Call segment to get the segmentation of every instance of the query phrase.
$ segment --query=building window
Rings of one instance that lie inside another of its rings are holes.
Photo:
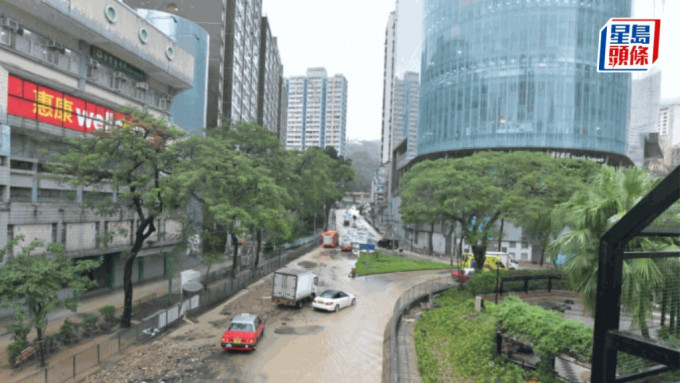
[[[4,27],[0,27],[0,44],[11,46],[12,37],[12,33],[9,29]]]
[[[526,242],[522,242],[522,249],[528,249],[528,243]]]
[[[112,74],[111,79],[111,88],[115,90],[121,90],[123,86],[123,84],[126,80],[125,74],[122,72],[118,71],[114,71]]]

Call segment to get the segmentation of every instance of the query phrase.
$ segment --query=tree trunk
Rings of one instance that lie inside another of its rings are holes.
[[[500,230],[499,236],[498,249],[497,251],[500,252],[502,251],[502,243],[503,235],[504,219],[501,219]]]
[[[261,235],[262,231],[257,229],[256,236],[257,241],[256,246],[256,252],[255,257],[254,268],[252,269],[256,270],[259,264],[260,253],[261,245]]]
[[[473,245],[471,246],[475,260],[475,270],[477,271],[482,270],[483,267],[485,262],[485,258],[486,246]]]
[[[432,222],[428,236],[428,255],[432,255],[433,253],[433,237],[434,225]]]
[[[461,233],[461,236],[460,236],[456,250],[458,259],[458,266],[460,269],[462,257],[463,253],[462,248],[462,243],[464,238]]]
[[[545,248],[543,245],[541,248],[541,252],[540,263],[539,261],[540,266],[542,266],[544,265],[545,257]]]
[[[37,327],[36,326],[37,337],[37,341],[39,349],[40,357],[40,367],[45,367],[46,365],[46,360],[45,349],[43,339],[43,332],[41,328]]]
[[[454,257],[455,249],[455,239],[453,235],[454,230],[453,226],[448,232],[446,235],[445,242],[445,254],[450,255],[450,265],[453,266]]]
[[[666,289],[665,291],[660,294],[662,294],[661,305],[661,312],[660,325],[662,328],[665,324],[666,315],[667,309],[667,305],[668,303]]]
[[[231,236],[233,244],[233,252],[232,273],[232,278],[235,278],[238,271],[238,239],[235,234],[231,234]]]
[[[642,300],[644,299],[641,294],[640,300],[638,304],[639,305],[638,312],[638,318],[641,334],[644,338],[648,339],[650,338],[650,334],[648,326],[646,320],[646,314],[645,310],[640,309],[645,306],[645,302]]]
[[[134,263],[140,249],[141,249],[145,239],[155,231],[155,227],[152,220],[156,217],[148,217],[140,226],[135,233],[135,241],[124,266],[123,286],[124,290],[124,309],[121,320],[121,326],[124,328],[130,328],[131,323],[133,291],[132,278],[132,271]],[[148,227],[148,232],[144,234],[144,232]]]

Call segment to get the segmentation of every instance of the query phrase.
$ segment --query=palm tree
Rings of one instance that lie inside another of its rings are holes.
[[[599,241],[601,236],[645,195],[652,188],[654,181],[645,170],[637,168],[619,169],[603,166],[602,171],[593,178],[590,188],[578,191],[566,202],[557,206],[553,212],[553,221],[559,225],[559,229],[569,230],[548,246],[549,256],[554,260],[559,252],[573,255],[565,264],[564,271],[573,288],[582,294],[587,307],[593,312],[596,298]],[[653,294],[663,285],[664,275],[656,261],[648,258],[626,260],[623,266],[622,307],[632,315],[634,325],[638,325],[643,336],[649,337],[647,318],[651,315]],[[660,244],[650,239],[630,241],[628,250],[660,250]]]

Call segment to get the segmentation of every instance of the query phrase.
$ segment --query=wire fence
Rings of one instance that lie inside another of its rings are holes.
[[[399,347],[397,333],[401,317],[414,303],[428,297],[430,303],[432,300],[432,295],[439,292],[450,288],[456,285],[455,281],[450,277],[442,277],[416,285],[404,292],[395,304],[393,314],[388,323],[389,335],[386,330],[386,339],[383,346],[389,348],[389,357],[385,359],[385,372],[389,371],[389,377],[386,381],[387,374],[383,374],[383,381],[391,383],[400,383],[400,378],[399,369],[400,363],[404,363],[407,361],[400,361],[398,350]]]
[[[621,333],[636,337],[677,351],[680,350],[680,257],[665,257],[663,258],[645,258],[628,260],[624,262],[624,275],[622,289],[619,328]],[[618,351],[617,375],[625,375],[641,372],[659,365],[655,362]],[[677,370],[666,377],[656,376],[657,382],[678,381],[680,376]],[[664,251],[674,251],[680,253],[680,247],[664,248]]]
[[[50,365],[31,374],[13,381],[13,383],[61,383],[67,380],[72,379],[86,372],[99,367],[101,363],[136,343],[142,343],[157,337],[161,333],[178,324],[186,314],[197,315],[211,308],[218,303],[222,302],[250,284],[273,272],[289,262],[305,254],[317,245],[315,240],[319,236],[309,236],[306,244],[297,248],[288,250],[270,259],[263,261],[256,270],[250,269],[242,271],[233,278],[223,275],[220,281],[213,284],[196,295],[181,299],[176,303],[167,308],[162,309],[143,319],[139,324],[118,332],[106,340],[66,358],[50,363]],[[167,302],[168,297],[158,297],[154,296],[149,300],[143,300],[151,305],[156,300]]]

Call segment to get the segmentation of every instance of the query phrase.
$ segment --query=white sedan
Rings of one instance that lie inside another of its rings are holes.
[[[355,305],[356,303],[356,298],[351,294],[337,290],[326,290],[314,299],[312,305],[315,310],[338,311],[342,308]]]

